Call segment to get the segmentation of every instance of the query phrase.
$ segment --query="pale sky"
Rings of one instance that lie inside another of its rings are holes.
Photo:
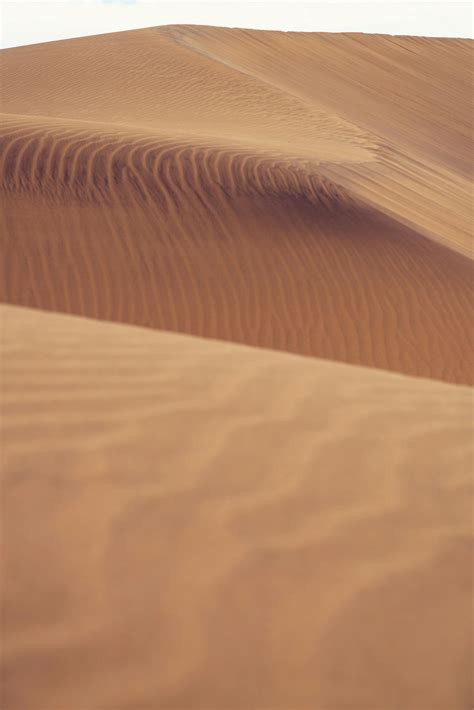
[[[2,26],[1,43],[3,48],[67,38],[161,25],[182,23],[265,29],[341,32],[346,31],[375,32],[379,33],[455,37],[473,37],[473,2],[449,0],[444,2],[391,0],[358,1],[354,0],[309,1],[297,0],[278,2],[271,0],[260,0],[205,2],[197,0],[8,0],[0,1]]]

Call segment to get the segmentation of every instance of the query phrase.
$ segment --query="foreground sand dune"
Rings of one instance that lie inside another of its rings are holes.
[[[472,401],[469,388],[219,342],[13,307],[3,307],[3,417],[4,425],[3,508],[5,516],[4,664],[6,708],[134,708],[205,708],[377,708],[438,709],[471,707],[468,620],[471,600],[469,491],[472,459],[469,418]]]

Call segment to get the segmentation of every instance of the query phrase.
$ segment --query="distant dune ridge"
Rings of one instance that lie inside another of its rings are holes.
[[[2,599],[2,710],[152,710],[343,710],[470,710],[474,702],[471,685],[473,404],[472,193],[472,41],[351,34],[286,33],[191,26],[168,26],[3,50],[1,56],[2,302],[2,555],[5,577]]]

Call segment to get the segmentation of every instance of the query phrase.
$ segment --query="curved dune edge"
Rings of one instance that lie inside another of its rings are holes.
[[[0,187],[7,197],[22,196],[39,197],[47,203],[78,202],[98,205],[141,202],[144,208],[155,201],[164,210],[170,193],[174,202],[187,190],[202,194],[201,201],[212,188],[221,187],[224,191],[244,194],[298,194],[317,204],[321,203],[327,206],[335,200],[342,206],[363,204],[325,176],[325,168],[329,164],[322,148],[318,161],[282,148],[268,140],[230,139],[194,132],[184,134],[174,131],[133,130],[128,126],[110,126],[90,122],[1,114],[4,119],[0,132],[3,151],[0,157]]]
[[[184,132],[161,125],[155,129],[64,118],[3,113],[0,131],[0,188],[8,194],[20,191],[55,199],[73,196],[86,200],[110,199],[112,189],[116,199],[129,200],[126,191],[117,192],[117,185],[133,175],[131,187],[134,193],[142,193],[144,179],[148,189],[160,193],[162,176],[155,171],[160,162],[174,154],[174,170],[178,172],[180,181],[185,182],[187,165],[193,166],[194,159],[213,153],[224,157],[224,163],[244,157],[273,170],[273,175],[290,172],[290,181],[298,171],[303,176],[298,185],[325,180],[338,188],[345,198],[370,207],[466,256],[472,256],[472,224],[465,218],[472,213],[471,182],[425,159],[421,162],[393,145],[380,145],[373,155],[349,151],[348,144],[336,135],[324,135],[317,142],[317,155],[292,145],[284,145],[273,135],[224,136],[189,127]],[[222,173],[218,167],[219,157],[206,178],[215,183],[226,182],[226,167]],[[245,181],[249,174],[233,175],[232,186],[239,186],[244,193],[250,190]],[[253,189],[262,180],[255,169],[250,181]],[[314,188],[303,192],[314,197]],[[279,188],[285,183],[279,178]]]
[[[472,383],[473,374],[468,334],[473,316],[471,261],[433,242],[360,201],[327,176],[332,166],[239,146],[184,143],[171,138],[141,137],[53,125],[49,134],[42,132],[33,140],[24,125],[3,158],[2,249],[8,268],[0,290],[1,301],[21,305],[227,340],[461,383]]]
[[[3,639],[5,708],[154,708],[207,709],[360,707],[466,709],[471,706],[469,652],[471,518],[469,504],[472,449],[469,420],[473,400],[469,388],[208,340],[20,308],[2,306],[2,481],[4,542]]]

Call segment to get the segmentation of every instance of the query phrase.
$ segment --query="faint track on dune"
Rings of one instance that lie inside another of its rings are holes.
[[[288,98],[302,102],[308,110],[331,111],[333,118],[341,120],[341,135],[350,124],[356,131],[365,131],[372,141],[372,160],[336,165],[330,176],[353,195],[427,236],[467,256],[472,256],[472,123],[472,72],[473,44],[471,40],[451,40],[417,37],[395,37],[381,35],[278,32],[170,25],[159,31],[171,41],[236,73],[258,81]]]

